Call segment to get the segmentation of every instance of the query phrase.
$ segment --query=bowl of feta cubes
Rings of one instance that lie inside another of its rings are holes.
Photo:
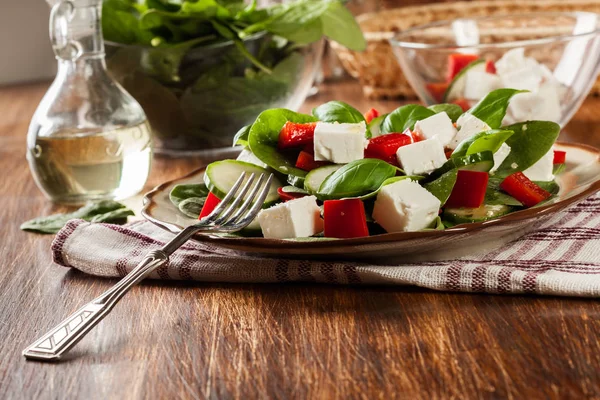
[[[547,13],[540,12],[479,18],[444,21],[409,29],[396,35],[391,41],[394,52],[405,75],[420,99],[426,104],[451,103],[459,105],[466,111],[493,90],[507,88],[524,90],[513,98],[505,116],[504,125],[529,120],[542,120],[553,121],[564,127],[577,110],[593,86],[600,66],[600,15],[593,13],[581,12]]]
[[[523,91],[504,88],[492,91],[465,112],[459,105],[447,103],[428,106],[408,103],[387,114],[371,109],[363,113],[345,102],[331,101],[314,108],[311,115],[280,108],[263,111],[252,124],[237,133],[234,145],[244,147],[238,158],[216,161],[182,179],[162,185],[147,195],[143,215],[163,228],[176,232],[211,213],[243,172],[248,175],[274,174],[270,191],[257,218],[239,234],[205,234],[198,239],[221,245],[216,247],[277,256],[345,258],[369,258],[416,254],[430,258],[441,253],[456,256],[455,250],[474,251],[473,247],[507,241],[535,227],[534,221],[551,217],[553,213],[600,190],[600,152],[590,147],[555,143],[561,127],[554,121],[540,120],[503,124],[511,101]]]

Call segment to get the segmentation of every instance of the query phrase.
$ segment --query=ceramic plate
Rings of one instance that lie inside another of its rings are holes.
[[[351,239],[291,240],[279,240],[259,238],[229,237],[222,237],[212,234],[198,234],[195,239],[228,249],[259,256],[334,259],[378,259],[412,261],[437,260],[447,259],[492,249],[520,236],[535,228],[536,223],[549,218],[555,213],[582,200],[600,190],[600,150],[580,144],[556,143],[555,149],[567,151],[567,163],[565,171],[556,178],[561,190],[551,203],[513,213],[495,220],[478,223],[465,224],[441,231],[406,232]],[[160,185],[145,196],[142,215],[160,227],[175,233],[197,221],[182,214],[169,200],[169,193],[176,184],[198,183],[203,181],[204,167],[182,178]]]

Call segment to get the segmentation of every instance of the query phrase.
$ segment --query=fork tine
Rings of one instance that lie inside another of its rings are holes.
[[[228,228],[228,230],[237,230],[242,228],[246,226],[251,223],[260,211],[269,192],[271,183],[273,179],[273,174],[270,174],[268,179],[260,194],[252,207],[244,217],[230,227],[226,225],[222,226]]]
[[[211,223],[214,219],[220,215],[227,206],[229,202],[235,195],[240,186],[244,180],[246,176],[246,172],[243,172],[234,184],[227,194],[221,201],[215,209],[207,216],[202,219],[201,222],[206,223]]]
[[[228,219],[229,216],[233,213],[240,203],[241,203],[253,182],[255,177],[255,173],[252,173],[241,190],[239,194],[237,194],[234,200],[228,208],[217,218],[212,222],[215,224],[219,224]]]
[[[259,180],[254,187],[250,194],[242,205],[234,215],[229,219],[228,223],[233,223],[237,222],[246,211],[249,208],[261,187],[264,185],[264,182],[267,177],[265,174],[261,174]]]

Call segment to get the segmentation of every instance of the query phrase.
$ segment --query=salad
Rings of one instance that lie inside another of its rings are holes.
[[[339,238],[355,238],[385,233],[441,229],[461,224],[488,220],[549,201],[559,190],[555,177],[565,164],[566,152],[552,150],[561,128],[553,121],[528,121],[502,125],[511,98],[523,92],[515,89],[499,89],[491,92],[466,112],[456,104],[439,104],[428,107],[414,104],[402,106],[388,114],[379,114],[374,108],[364,114],[342,101],[332,101],[316,107],[310,116],[285,109],[270,109],[262,112],[253,124],[242,129],[236,135],[233,144],[244,147],[237,160],[214,161],[206,168],[203,184],[176,186],[171,193],[172,202],[188,216],[201,218],[209,214],[233,185],[242,172],[264,174],[272,172],[276,175],[262,210],[256,219],[242,234],[261,235],[266,238],[287,239],[312,237]]]
[[[513,88],[527,91],[515,95],[508,107],[503,123],[508,124],[528,120],[546,120],[560,123],[561,114],[561,99],[565,96],[567,88],[558,81],[549,68],[530,57],[525,57],[525,48],[516,48],[506,52],[498,61],[487,60],[475,54],[454,53],[448,56],[446,82],[432,83],[428,84],[427,88],[431,96],[438,102],[454,103],[462,106],[465,111],[484,97],[491,91],[502,88]]]

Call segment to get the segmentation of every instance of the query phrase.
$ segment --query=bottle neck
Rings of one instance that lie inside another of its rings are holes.
[[[65,0],[57,2],[52,8],[50,18],[50,37],[56,57],[59,61],[73,61],[83,58],[103,58],[104,54],[104,47],[101,28],[101,0]]]

